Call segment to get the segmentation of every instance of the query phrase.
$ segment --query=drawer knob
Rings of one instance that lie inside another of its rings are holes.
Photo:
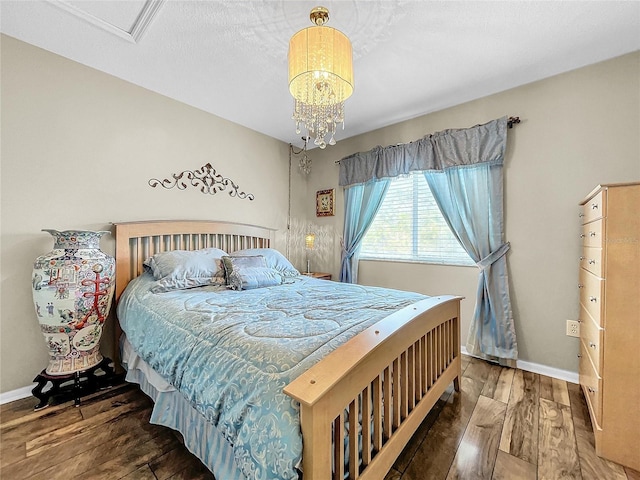
[[[597,392],[597,390],[591,387],[588,387],[587,389],[589,393],[593,394]]]
[[[591,207],[593,210],[598,209],[598,204],[594,203],[591,206]]]
[[[578,288],[580,289],[585,287],[584,286],[583,284],[578,284]]]
[[[582,358],[582,355],[581,354],[577,354],[577,358]]]
[[[596,232],[592,231],[590,231],[589,234],[590,237],[594,237],[596,236]]]
[[[589,300],[592,302],[597,302],[597,298],[593,296],[590,296]]]
[[[596,263],[597,262],[593,259],[589,259],[588,262],[588,263],[592,265]]]
[[[579,218],[581,218],[585,216],[584,213],[580,213],[579,216]]]
[[[580,234],[580,238],[585,238],[585,234]]]
[[[596,344],[593,342],[589,342],[589,345],[590,347],[595,349],[596,348]]]
[[[587,257],[581,256],[580,256],[579,259],[581,261],[582,261]]]

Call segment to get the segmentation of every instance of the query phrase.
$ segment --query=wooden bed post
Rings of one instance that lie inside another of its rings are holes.
[[[458,356],[457,368],[457,372],[456,376],[453,381],[455,391],[460,392],[461,384],[460,386],[461,378],[461,366],[462,364],[460,356],[461,348],[460,309],[460,303],[458,303],[458,313],[456,317],[453,322],[453,342],[454,354]]]
[[[331,420],[326,413],[326,408],[322,411],[322,406],[312,406],[300,405],[300,414],[301,428],[303,432],[311,432],[303,440],[303,465],[304,479],[330,479],[332,468],[331,435]]]

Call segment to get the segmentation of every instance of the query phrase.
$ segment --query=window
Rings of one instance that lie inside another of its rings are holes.
[[[437,206],[422,172],[414,172],[405,177],[400,177],[391,181],[389,188],[378,213],[363,240],[360,255],[360,259],[395,260],[451,265],[474,265],[473,261],[467,254],[454,236]]]

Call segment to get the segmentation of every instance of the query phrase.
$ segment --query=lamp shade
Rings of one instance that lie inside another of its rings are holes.
[[[315,234],[308,234],[306,235],[305,236],[305,248],[311,250],[313,250],[315,245]]]
[[[345,101],[353,92],[353,75],[351,43],[347,36],[334,28],[323,26],[313,26],[304,29],[294,34],[290,41],[288,58],[289,68],[289,89],[292,96],[300,102],[310,105],[331,105]]]
[[[294,112],[292,117],[296,123],[296,133],[300,133],[303,126],[308,130],[307,138],[314,138],[314,144],[322,148],[326,148],[325,136],[330,135],[328,145],[335,145],[336,125],[340,124],[344,127],[344,101],[352,95],[354,89],[351,42],[346,35],[335,29],[323,25],[329,20],[329,11],[324,7],[318,6],[311,10],[310,18],[314,26],[299,31],[290,38],[288,58],[289,74],[289,90],[294,99]]]

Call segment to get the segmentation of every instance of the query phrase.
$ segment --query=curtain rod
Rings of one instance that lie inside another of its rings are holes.
[[[517,124],[521,123],[521,121],[519,117],[509,116],[507,122],[507,126],[509,129],[513,128],[514,125]]]
[[[514,125],[521,123],[521,121],[519,117],[515,116],[509,116],[507,120],[507,127],[510,129],[514,127]],[[337,160],[333,163],[337,164],[340,164],[341,160]]]

